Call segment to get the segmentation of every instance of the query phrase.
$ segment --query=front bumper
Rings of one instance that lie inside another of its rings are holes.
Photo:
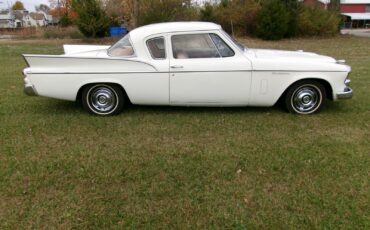
[[[24,93],[29,96],[38,96],[38,94],[35,88],[34,87],[26,77],[24,80],[25,83],[24,88]]]
[[[353,91],[350,87],[346,87],[344,90],[344,92],[337,93],[337,99],[349,99],[353,97]]]

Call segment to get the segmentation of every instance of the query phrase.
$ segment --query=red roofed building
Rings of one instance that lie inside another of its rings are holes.
[[[341,12],[346,18],[345,27],[348,28],[370,28],[370,0],[341,0]]]
[[[341,0],[341,12],[344,13],[370,13],[370,0]]]

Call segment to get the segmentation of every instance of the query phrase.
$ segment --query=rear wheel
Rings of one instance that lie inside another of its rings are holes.
[[[287,92],[285,99],[285,105],[288,111],[292,113],[301,114],[305,115],[306,114],[311,114],[320,111],[324,103],[326,98],[326,94],[325,89],[319,82],[307,80],[305,81],[297,82],[290,87]]]
[[[118,114],[123,110],[124,106],[124,95],[122,90],[119,86],[110,84],[93,84],[95,85],[90,85],[84,88],[82,94],[82,102],[84,109],[90,113],[97,115],[104,116],[114,115]]]

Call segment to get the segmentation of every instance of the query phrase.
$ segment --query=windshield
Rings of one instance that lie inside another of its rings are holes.
[[[109,48],[108,53],[109,56],[116,57],[130,57],[135,56],[135,53],[133,47],[131,43],[129,34],[128,34],[125,36],[115,44]]]
[[[230,39],[228,40],[231,40],[237,47],[243,51],[247,48],[242,44],[236,40],[236,39],[231,36],[226,32],[222,30],[221,30],[224,35]]]

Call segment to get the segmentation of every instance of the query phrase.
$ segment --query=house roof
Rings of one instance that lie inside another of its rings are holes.
[[[12,19],[7,15],[1,15],[0,13],[0,20],[7,20]]]
[[[0,15],[5,15],[9,14],[10,11],[8,10],[0,10]]]
[[[0,20],[10,20],[14,19],[14,16],[8,11],[0,11]]]
[[[343,13],[341,14],[352,18],[350,19],[352,20],[370,20],[370,13]]]
[[[30,16],[31,17],[35,20],[43,20],[44,19],[44,15],[45,14],[32,12],[29,14]]]
[[[15,16],[15,19],[22,20],[23,19],[23,15],[24,15],[23,11],[15,11],[13,12]]]
[[[370,0],[341,0],[341,2],[340,0],[341,4],[370,4]]]

